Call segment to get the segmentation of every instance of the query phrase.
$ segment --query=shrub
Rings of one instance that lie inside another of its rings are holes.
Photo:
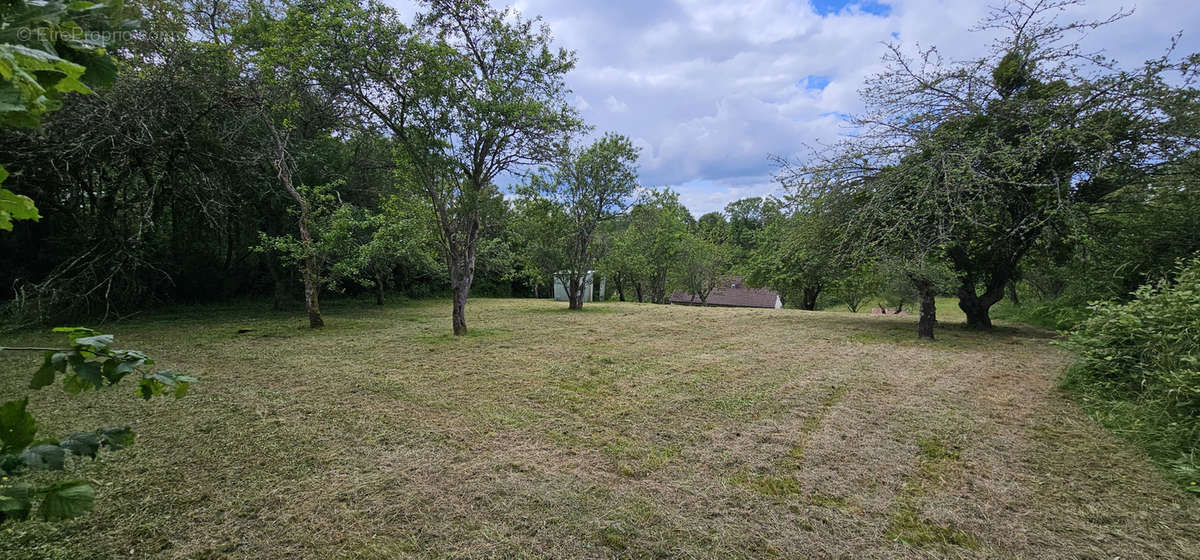
[[[1091,315],[1072,330],[1062,344],[1077,352],[1078,359],[1066,376],[1066,385],[1077,392],[1091,414],[1110,428],[1142,445],[1156,462],[1171,469],[1172,475],[1194,492],[1200,492],[1200,484],[1197,480],[1197,447],[1200,440],[1200,258],[1178,266],[1174,281],[1164,281],[1139,287],[1127,303],[1106,302],[1090,305]]]

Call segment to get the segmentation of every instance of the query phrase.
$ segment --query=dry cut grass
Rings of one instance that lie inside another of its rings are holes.
[[[0,528],[0,557],[9,558],[998,558],[1181,558],[1200,555],[1200,504],[1167,482],[1145,459],[1091,422],[1053,387],[1069,358],[1049,345],[1048,333],[1008,324],[989,336],[946,326],[935,343],[918,343],[912,317],[598,303],[578,313],[546,301],[475,300],[469,305],[472,336],[449,337],[448,303],[432,302],[377,308],[347,304],[329,309],[329,329],[311,333],[296,315],[273,314],[256,306],[187,308],[113,326],[120,342],[203,379],[184,401],[141,403],[125,389],[73,398],[43,390],[31,403],[49,434],[131,420],[140,436],[136,447],[71,467],[99,485],[97,511],[66,524],[19,523]],[[6,357],[0,396],[19,394],[36,360]],[[19,342],[42,343],[50,337],[25,333]]]

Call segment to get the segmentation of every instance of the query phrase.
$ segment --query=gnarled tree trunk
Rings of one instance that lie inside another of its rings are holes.
[[[288,135],[275,127],[273,123],[267,121],[274,140],[276,152],[272,162],[281,183],[290,196],[300,206],[299,227],[300,237],[305,250],[305,256],[302,260],[305,302],[311,328],[322,328],[324,324],[319,308],[319,265],[317,257],[313,251],[313,239],[309,229],[310,211],[308,203],[294,187],[290,159],[287,148]]]
[[[1003,295],[1003,282],[990,286],[984,294],[978,296],[973,283],[965,282],[958,288],[959,306],[966,315],[968,328],[983,330],[991,330],[993,326],[989,314],[990,307],[999,301]]]

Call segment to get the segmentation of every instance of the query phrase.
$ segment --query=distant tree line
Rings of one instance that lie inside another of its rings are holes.
[[[450,295],[455,332],[464,332],[467,295],[547,297],[557,274],[566,281],[570,308],[582,307],[585,272],[598,270],[617,300],[664,303],[678,290],[703,303],[729,275],[775,290],[788,308],[923,309],[919,335],[933,337],[935,295],[955,296],[971,327],[989,329],[995,313],[1065,327],[1085,317],[1087,301],[1127,297],[1137,286],[1174,275],[1176,261],[1200,251],[1200,203],[1196,193],[1197,55],[1163,57],[1129,69],[1074,44],[1080,32],[1100,33],[1124,13],[1099,21],[1059,22],[1074,0],[1005,4],[980,26],[999,37],[989,55],[970,61],[934,49],[912,52],[893,44],[886,69],[862,90],[866,110],[852,120],[856,135],[801,158],[778,158],[781,196],[736,200],[720,211],[693,217],[672,191],[637,184],[638,151],[629,139],[614,133],[595,135],[567,100],[566,75],[575,64],[574,53],[554,48],[546,25],[477,0],[427,0],[411,21],[374,2],[151,0],[123,10],[138,25],[106,50],[116,65],[81,77],[98,84],[95,95],[74,95],[67,86],[47,101],[62,107],[37,127],[2,129],[4,218],[22,225],[0,235],[0,292],[6,320],[25,323],[70,317],[116,318],[158,304],[269,295],[279,309],[304,303],[312,326],[319,326],[321,293],[423,296]]]

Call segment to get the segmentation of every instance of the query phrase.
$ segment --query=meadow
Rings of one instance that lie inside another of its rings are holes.
[[[326,304],[326,329],[309,330],[295,313],[272,312],[259,303],[173,308],[107,326],[122,347],[143,349],[166,366],[201,378],[185,399],[140,401],[129,384],[73,397],[49,388],[34,394],[30,406],[50,435],[131,421],[139,439],[130,449],[72,462],[68,470],[97,486],[96,511],[65,523],[17,522],[0,529],[0,558],[833,558],[1183,558],[1200,552],[1200,506],[1134,449],[1091,421],[1057,386],[1071,356],[1051,344],[1053,333],[1010,322],[987,334],[965,330],[947,305],[934,342],[916,340],[914,316],[597,303],[570,313],[565,304],[541,300],[478,299],[468,306],[469,336],[451,337],[447,301],[402,302],[379,307],[351,301]],[[27,355],[4,355],[0,394],[20,395],[38,361]],[[6,338],[16,344],[56,344],[56,336],[38,331]]]

